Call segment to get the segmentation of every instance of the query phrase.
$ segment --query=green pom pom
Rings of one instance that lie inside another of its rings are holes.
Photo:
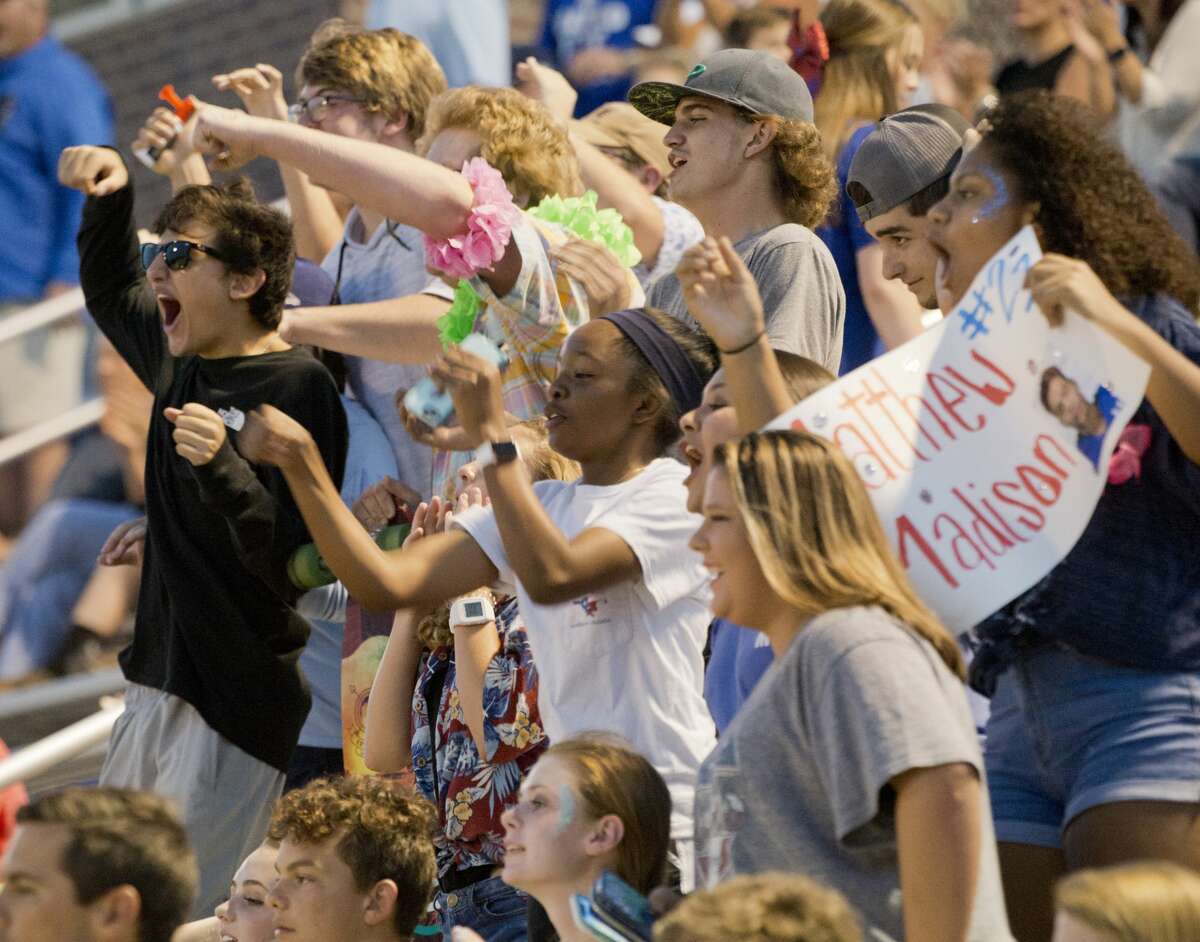
[[[617,256],[623,266],[632,267],[641,262],[641,254],[634,243],[634,233],[615,209],[597,209],[597,194],[589,189],[583,196],[564,198],[554,195],[548,196],[529,212],[536,218],[561,225],[579,238],[604,245]]]
[[[472,331],[482,302],[478,295],[468,281],[460,280],[457,285],[452,304],[448,311],[438,319],[439,338],[444,348],[448,348],[462,342]]]

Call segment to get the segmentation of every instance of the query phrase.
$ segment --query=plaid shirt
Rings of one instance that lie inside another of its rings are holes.
[[[476,329],[504,348],[510,362],[504,373],[503,394],[505,409],[522,420],[540,416],[548,400],[549,388],[557,372],[558,352],[572,330],[589,319],[587,296],[579,285],[565,276],[557,275],[557,265],[549,253],[572,238],[566,229],[524,213],[513,229],[513,239],[521,254],[522,266],[515,284],[507,294],[500,298],[478,274],[470,281],[485,306],[477,321]],[[434,459],[432,494],[446,494],[452,486],[455,472],[473,458],[470,452],[437,452]],[[626,271],[631,289],[631,307],[644,304],[644,294],[632,271]]]

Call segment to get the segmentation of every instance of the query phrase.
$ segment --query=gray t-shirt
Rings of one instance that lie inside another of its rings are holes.
[[[879,942],[904,939],[891,779],[909,769],[966,762],[984,776],[981,754],[962,685],[931,646],[876,607],[832,610],[813,619],[765,675],[700,769],[695,798],[697,887],[709,887],[734,875],[774,870],[800,872],[843,893],[860,914],[869,939]],[[1011,942],[1001,888],[997,852],[985,785],[978,887],[969,936],[970,942]]]
[[[836,374],[840,363],[845,313],[845,295],[834,260],[822,240],[810,230],[800,225],[788,223],[752,234],[734,244],[734,249],[744,261],[754,278],[763,299],[769,341],[773,348],[808,357]],[[672,273],[655,282],[648,292],[647,306],[659,308],[695,327],[698,323],[688,314],[679,279]]]
[[[425,267],[422,233],[410,227],[383,222],[368,236],[365,232],[361,217],[356,207],[347,217],[343,238],[322,261],[322,268],[337,281],[340,267],[339,296],[343,304],[365,303],[421,293],[432,280]],[[432,472],[432,449],[413,440],[406,431],[395,407],[394,398],[397,389],[414,386],[428,372],[422,365],[400,364],[347,355],[346,360],[348,385],[353,395],[382,427],[392,447],[401,480],[426,497],[430,495]]]

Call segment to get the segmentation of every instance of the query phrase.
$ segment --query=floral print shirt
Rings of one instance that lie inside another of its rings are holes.
[[[485,865],[497,865],[503,862],[501,814],[516,801],[520,780],[548,745],[537,708],[538,677],[515,597],[499,606],[496,613],[501,646],[484,673],[483,702],[486,755],[481,757],[465,720],[457,686],[452,647],[440,647],[424,655],[412,702],[412,764],[418,791],[436,806],[441,827],[435,837],[439,874]],[[437,697],[436,723],[430,723],[429,699]]]

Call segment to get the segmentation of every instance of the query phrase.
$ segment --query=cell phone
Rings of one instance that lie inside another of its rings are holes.
[[[571,905],[572,915],[577,926],[583,931],[602,942],[637,942],[637,938],[633,936],[622,934],[602,920],[593,908],[592,900],[582,894],[573,894],[571,898]]]
[[[405,396],[403,402],[406,410],[432,429],[445,423],[454,409],[452,398],[447,392],[439,390],[434,380],[427,376],[411,388]],[[482,334],[472,333],[461,342],[460,348],[475,355],[493,362],[502,372],[507,365],[507,357],[491,340]]]
[[[623,932],[631,938],[648,942],[652,939],[652,928],[655,917],[647,898],[633,888],[614,873],[605,870],[597,880],[593,888],[592,899],[592,908],[606,924]]]

